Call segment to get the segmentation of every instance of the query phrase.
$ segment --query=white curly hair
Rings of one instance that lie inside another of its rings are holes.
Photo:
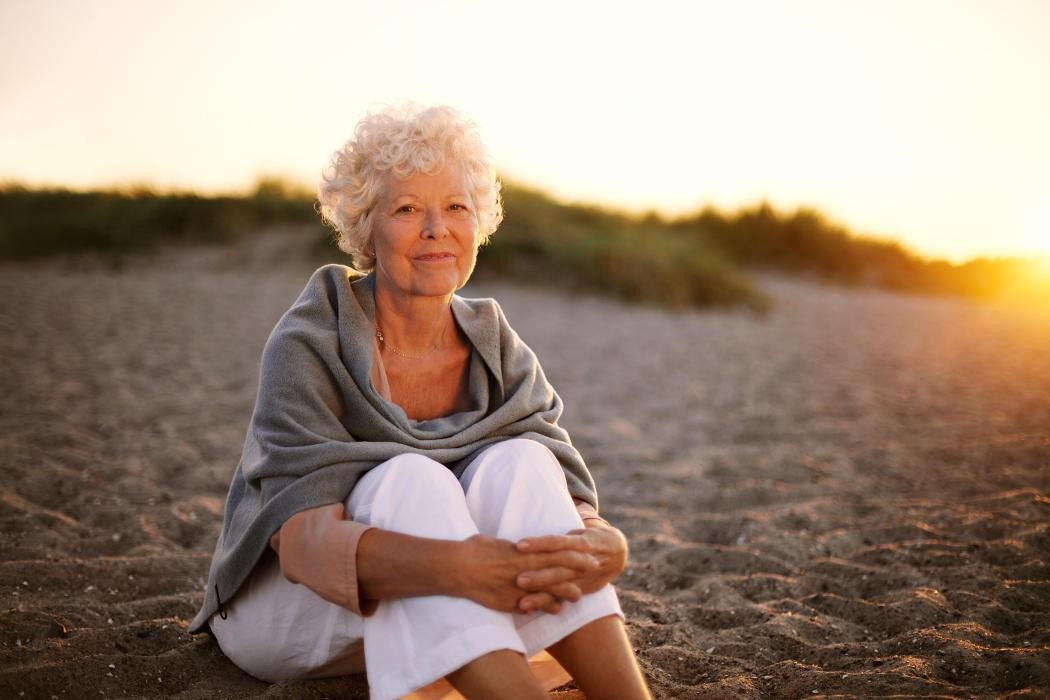
[[[368,272],[375,268],[375,251],[372,238],[373,213],[385,186],[385,178],[388,172],[401,179],[419,172],[430,174],[438,172],[448,163],[456,164],[465,174],[478,221],[477,245],[485,244],[503,218],[500,184],[488,153],[481,140],[475,124],[448,106],[424,108],[410,104],[367,114],[356,126],[353,138],[333,154],[329,165],[324,169],[318,191],[319,208],[322,219],[335,230],[338,247],[352,256],[352,266],[359,271]]]

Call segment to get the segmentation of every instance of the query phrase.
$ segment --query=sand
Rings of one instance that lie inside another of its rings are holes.
[[[598,480],[604,515],[629,536],[632,562],[618,583],[632,641],[657,698],[946,697],[1046,697],[1050,683],[1050,314],[955,300],[908,296],[763,277],[777,308],[766,318],[739,311],[675,312],[497,282],[471,283],[470,294],[497,297],[519,333],[536,351],[567,406],[563,420]],[[121,268],[84,258],[0,267],[0,697],[367,698],[361,677],[265,685],[234,668],[208,636],[189,636],[185,628],[198,607],[226,491],[255,397],[259,352],[272,325],[300,291],[311,269],[304,260],[267,241],[251,250],[179,250],[130,260]]]

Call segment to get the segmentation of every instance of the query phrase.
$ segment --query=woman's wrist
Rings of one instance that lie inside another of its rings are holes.
[[[608,524],[598,513],[595,507],[591,504],[578,498],[573,499],[578,514],[582,521],[585,527],[590,527],[588,521],[595,521]]]
[[[460,563],[466,559],[460,542],[419,537],[376,528],[364,532],[359,543],[357,561],[358,587],[363,599],[377,600],[433,595],[455,595],[462,576]]]
[[[601,527],[612,528],[612,526],[604,519],[597,515],[593,515],[585,517],[581,517],[585,528]]]
[[[440,541],[440,545],[434,548],[432,552],[432,560],[428,562],[429,566],[421,567],[427,577],[432,577],[439,590],[438,594],[453,597],[462,597],[469,581],[468,574],[471,560],[468,549],[468,540],[462,541]]]

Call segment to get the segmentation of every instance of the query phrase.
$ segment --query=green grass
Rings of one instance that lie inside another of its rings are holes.
[[[789,214],[778,213],[765,203],[728,215],[709,208],[694,216],[671,222],[674,228],[722,251],[734,262],[742,266],[774,270],[809,276],[851,286],[867,286],[912,292],[985,298],[998,297],[1027,267],[1029,262],[1019,258],[977,259],[961,264],[923,258],[909,251],[898,243],[855,235],[843,227],[830,222],[816,210],[803,208]]]
[[[508,185],[504,191],[506,213],[501,227],[480,254],[479,268],[486,274],[503,274],[607,292],[628,300],[650,302],[675,307],[743,304],[759,310],[768,308],[770,300],[752,285],[745,275],[716,248],[657,221],[636,219],[596,208],[559,204],[540,192]]]
[[[147,249],[163,243],[192,242],[229,242],[249,231],[268,224],[316,221],[309,199],[292,199],[263,180],[253,195],[213,197],[181,193],[159,194],[144,190],[125,192],[90,191],[78,192],[62,189],[29,189],[15,185],[0,187],[0,259],[29,259],[57,254],[90,251],[117,254]]]

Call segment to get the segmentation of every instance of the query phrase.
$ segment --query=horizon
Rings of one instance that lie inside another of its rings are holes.
[[[764,199],[731,209],[708,205],[676,215],[668,215],[652,210],[632,210],[594,202],[565,200],[550,192],[500,177],[503,187],[532,191],[562,206],[595,209],[607,214],[624,217],[637,222],[655,214],[664,224],[698,217],[706,211],[711,210],[721,217],[732,218],[768,205],[779,218],[788,218],[802,211],[816,213],[826,225],[841,230],[852,239],[880,242],[898,246],[907,254],[927,263],[946,262],[954,266],[985,262],[998,263],[1023,263],[1029,274],[1042,286],[1047,286],[1042,280],[1050,280],[1050,253],[990,254],[955,260],[918,251],[906,241],[853,230],[847,223],[833,219],[815,207],[804,204],[791,209],[778,208]],[[97,187],[79,188],[58,184],[31,185],[15,181],[0,181],[0,192],[9,187],[24,188],[28,191],[66,191],[78,194],[102,193],[123,196],[193,196],[206,198],[239,197],[252,197],[264,183],[274,183],[292,199],[303,197],[316,201],[315,193],[302,183],[274,174],[260,176],[250,187],[207,192],[186,188],[161,188],[142,182]],[[316,224],[326,226],[319,216]]]
[[[476,121],[506,181],[542,191],[560,202],[597,206],[638,216],[654,210],[666,218],[700,212],[706,206],[730,213],[766,201],[780,213],[809,207],[858,236],[898,242],[919,256],[960,262],[979,257],[1050,256],[1050,135],[1041,117],[1050,112],[1050,87],[1039,75],[1050,62],[1050,49],[1039,33],[1050,20],[1050,6],[1036,2],[903,3],[747,2],[727,8],[710,2],[686,7],[660,1],[619,13],[594,3],[520,8],[463,1],[434,6],[394,3],[311,4],[293,16],[277,4],[190,2],[177,8],[117,2],[99,6],[54,1],[0,7],[0,54],[6,67],[0,83],[0,181],[83,189],[191,190],[207,194],[249,191],[260,177],[277,175],[292,182],[312,182],[366,109],[384,103],[450,104]]]

